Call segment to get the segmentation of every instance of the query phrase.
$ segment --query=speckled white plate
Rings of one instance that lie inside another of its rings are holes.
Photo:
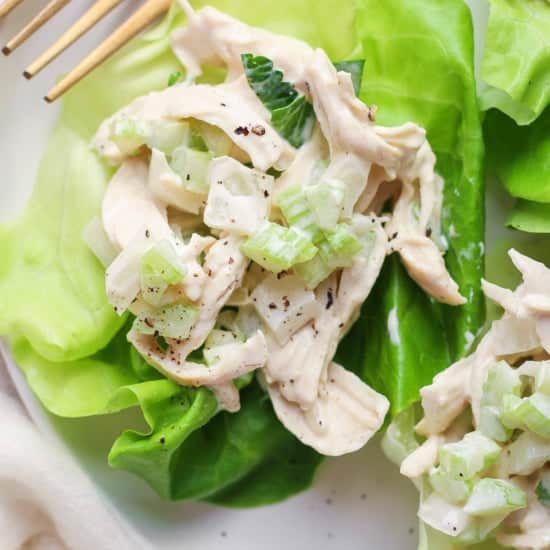
[[[417,548],[416,491],[382,455],[378,439],[374,439],[360,452],[337,459],[329,459],[322,465],[312,489],[281,504],[249,510],[228,510],[201,503],[165,503],[141,480],[123,472],[110,470],[106,461],[109,446],[121,430],[138,421],[136,413],[131,411],[105,417],[71,420],[56,418],[44,411],[27,386],[22,376],[6,352],[6,361],[20,395],[33,418],[46,435],[67,449],[96,483],[107,501],[116,506],[127,520],[159,549],[242,550],[299,550],[358,549],[412,550]],[[27,83],[19,76],[25,66],[73,21],[90,2],[79,0],[68,7],[9,59],[0,59],[0,135],[0,222],[17,215],[31,192],[39,160],[59,107],[46,105],[41,99],[58,74],[69,69],[120,22],[136,0],[124,3],[105,21],[33,81]],[[4,43],[44,2],[27,0],[15,12],[0,23],[0,43]],[[488,9],[485,0],[470,0],[476,26],[477,52],[479,51]]]

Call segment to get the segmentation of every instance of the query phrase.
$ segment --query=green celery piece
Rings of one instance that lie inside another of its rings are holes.
[[[145,274],[155,274],[161,277],[168,284],[173,285],[181,282],[186,272],[186,268],[177,255],[175,248],[168,240],[165,239],[155,244],[142,258],[142,269]]]
[[[287,188],[277,196],[276,205],[280,208],[287,223],[291,227],[297,228],[302,232],[315,244],[323,238],[323,234],[321,229],[317,223],[317,219],[308,201],[304,188],[301,185],[295,184]]]
[[[328,247],[319,244],[319,253],[328,264],[337,267],[342,267],[351,265],[353,257],[363,249],[363,246],[348,224],[338,224],[334,229],[324,232],[326,242]]]
[[[311,209],[315,216],[317,225],[324,230],[334,229],[341,215],[346,189],[345,184],[336,181],[332,182],[325,181],[304,187],[304,191]]]
[[[284,227],[274,223],[268,222],[246,240],[241,246],[242,253],[269,271],[276,273],[286,270],[298,263],[304,262],[313,258],[317,252],[317,248],[305,237],[294,229]]]
[[[526,507],[527,501],[525,492],[512,483],[501,479],[484,478],[477,482],[469,499],[464,509],[468,513],[473,515],[482,517],[495,516],[504,513],[510,513],[516,510]]]
[[[448,443],[439,448],[439,463],[443,473],[448,473],[454,478],[468,480],[472,479],[486,470],[496,461],[501,451],[501,447],[496,443],[479,432],[470,432],[464,436],[462,440],[455,443]]]
[[[136,318],[133,325],[133,329],[140,333],[145,334],[177,339],[187,339],[194,325],[198,315],[198,310],[194,307],[182,304],[175,304],[161,307],[157,309],[142,311]]]
[[[357,55],[368,60],[368,68],[365,72],[360,97],[368,103],[378,105],[377,123],[391,126],[413,121],[426,128],[428,138],[437,158],[436,168],[445,180],[442,224],[449,242],[445,262],[469,302],[461,307],[440,306],[433,303],[415,285],[408,282],[406,273],[393,262],[385,267],[363,309],[363,313],[340,347],[338,361],[364,376],[370,385],[390,398],[392,416],[419,399],[419,389],[430,382],[435,374],[466,353],[471,338],[478,334],[484,322],[484,300],[479,283],[483,273],[483,256],[484,216],[483,143],[473,67],[473,36],[470,12],[462,0],[443,0],[435,3],[429,0],[360,0],[356,28],[362,47]],[[401,344],[397,350],[388,337],[386,323],[372,321],[385,319],[395,307],[398,315]]]
[[[481,94],[481,107],[485,110],[494,106],[514,119],[519,124],[524,125],[532,123],[550,102],[550,88],[547,83],[550,78],[550,7],[545,0],[532,0],[528,2],[521,0],[490,0],[491,7],[479,77],[489,85]]]
[[[111,127],[111,139],[117,146],[123,154],[135,154],[141,146],[145,145],[147,139],[148,129],[146,124],[134,119],[127,118],[114,121]]]
[[[307,288],[313,290],[334,271],[334,268],[324,261],[320,254],[316,254],[311,260],[298,264],[293,267],[294,272],[305,282]]]
[[[504,361],[500,361],[489,368],[486,381],[484,383],[481,401],[480,430],[483,434],[490,438],[500,442],[504,442],[508,440],[512,434],[510,427],[504,426],[501,420],[502,408],[504,399],[513,396],[519,397],[521,395],[522,385],[521,380],[518,373]]]
[[[523,428],[543,437],[550,438],[550,396],[539,393],[535,393],[530,396],[522,399],[512,397],[505,408],[503,419],[504,424],[511,428]]]
[[[496,175],[510,194],[514,197],[537,203],[550,203],[550,107],[547,107],[535,121],[528,126],[519,126],[504,114],[494,109],[490,110],[487,114],[484,123],[484,131],[487,150],[487,170],[489,174]]]
[[[447,500],[452,503],[459,504],[465,502],[471,494],[474,484],[473,480],[470,479],[466,479],[452,475],[440,466],[432,470],[429,475],[429,480],[434,490],[440,494]]]
[[[202,194],[208,194],[209,188],[207,177],[208,169],[212,156],[209,152],[199,151],[193,149],[186,146],[182,146],[175,149],[171,157],[170,164],[171,168],[180,176],[184,188],[193,193]]]

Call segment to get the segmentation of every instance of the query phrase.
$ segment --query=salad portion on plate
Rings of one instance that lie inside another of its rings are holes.
[[[215,394],[220,409],[236,412],[240,408],[238,387],[251,379],[242,378],[256,370],[279,419],[300,441],[329,456],[358,450],[380,428],[389,406],[387,399],[332,359],[337,347],[377,279],[387,254],[395,251],[418,284],[439,300],[454,305],[465,303],[441,256],[447,246],[440,228],[443,181],[435,171],[435,157],[422,129],[411,122],[393,128],[375,125],[375,110],[358,99],[363,62],[348,61],[334,65],[322,49],[250,26],[209,7],[196,11],[183,1],[189,24],[172,35],[173,48],[186,70],[186,80],[137,99],[102,123],[92,144],[101,156],[119,166],[103,197],[101,219],[94,219],[86,234],[89,245],[106,264],[106,292],[117,314],[129,311],[136,316],[127,339],[147,362],[178,384],[196,387],[206,386]],[[205,62],[228,71],[221,84],[195,84]],[[111,246],[116,256],[103,257]]]
[[[35,190],[23,217],[0,230],[0,300],[3,306],[0,328],[31,388],[49,412],[70,418],[113,413],[137,405],[149,428],[124,430],[110,448],[109,465],[135,473],[167,500],[201,499],[227,506],[256,506],[279,501],[309,487],[323,456],[355,452],[386,425],[384,449],[420,490],[421,550],[488,544],[542,549],[548,546],[548,333],[548,269],[523,254],[510,252],[525,281],[515,292],[485,282],[485,294],[503,307],[506,314],[484,331],[484,152],[488,151],[489,168],[519,201],[508,224],[528,231],[547,231],[543,214],[548,195],[545,66],[546,0],[524,3],[493,0],[480,74],[485,83],[477,95],[470,10],[462,0],[360,0],[356,2],[260,2],[246,6],[237,1],[191,2],[180,0],[158,26],[136,40],[69,93],[41,165]],[[501,60],[521,52],[514,82]],[[541,39],[525,48],[525,28]]]

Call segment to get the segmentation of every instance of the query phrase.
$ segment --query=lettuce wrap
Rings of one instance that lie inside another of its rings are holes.
[[[114,443],[109,456],[110,465],[137,474],[166,499],[203,499],[229,506],[254,506],[279,501],[310,486],[322,456],[302,444],[280,425],[263,390],[249,377],[241,381],[241,409],[237,414],[218,413],[215,396],[208,390],[178,386],[147,365],[125,340],[128,318],[117,316],[105,297],[104,270],[82,239],[82,230],[97,213],[113,169],[103,164],[88,145],[100,122],[139,95],[167,87],[172,76],[182,70],[170,48],[170,32],[184,22],[184,15],[175,6],[161,24],[131,43],[69,93],[39,169],[35,191],[22,217],[10,226],[0,228],[0,300],[4,307],[0,333],[8,335],[15,358],[35,394],[50,412],[67,417],[107,414],[138,405],[150,429],[146,432],[125,431]],[[428,0],[404,0],[313,3],[263,0],[252,5],[238,0],[208,3],[249,23],[300,38],[325,49],[332,60],[366,59],[360,98],[379,106],[378,119],[387,126],[413,120],[425,127],[438,159],[437,170],[445,178],[444,229],[449,246],[447,265],[469,303],[454,309],[436,304],[412,281],[395,258],[389,260],[372,295],[340,350],[338,360],[391,400],[393,416],[418,400],[420,387],[467,350],[482,326],[484,311],[479,281],[483,270],[483,145],[473,69],[473,37],[469,10],[461,0],[444,0],[435,5]],[[395,333],[388,332],[388,318],[393,310],[399,321]],[[192,2],[196,9],[207,3]]]

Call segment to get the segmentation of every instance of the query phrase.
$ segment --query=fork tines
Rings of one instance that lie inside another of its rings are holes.
[[[46,101],[53,102],[67,91],[157,18],[169,9],[172,0],[148,0],[129,17],[130,18],[68,74],[44,97]],[[123,0],[96,0],[86,13],[73,25],[50,47],[25,69],[23,75],[28,79],[32,78],[118,5]],[[3,47],[3,54],[8,55],[19,46],[58,12],[70,2],[70,0],[51,0],[30,22]],[[0,17],[8,13],[23,0],[6,0],[0,7]]]

